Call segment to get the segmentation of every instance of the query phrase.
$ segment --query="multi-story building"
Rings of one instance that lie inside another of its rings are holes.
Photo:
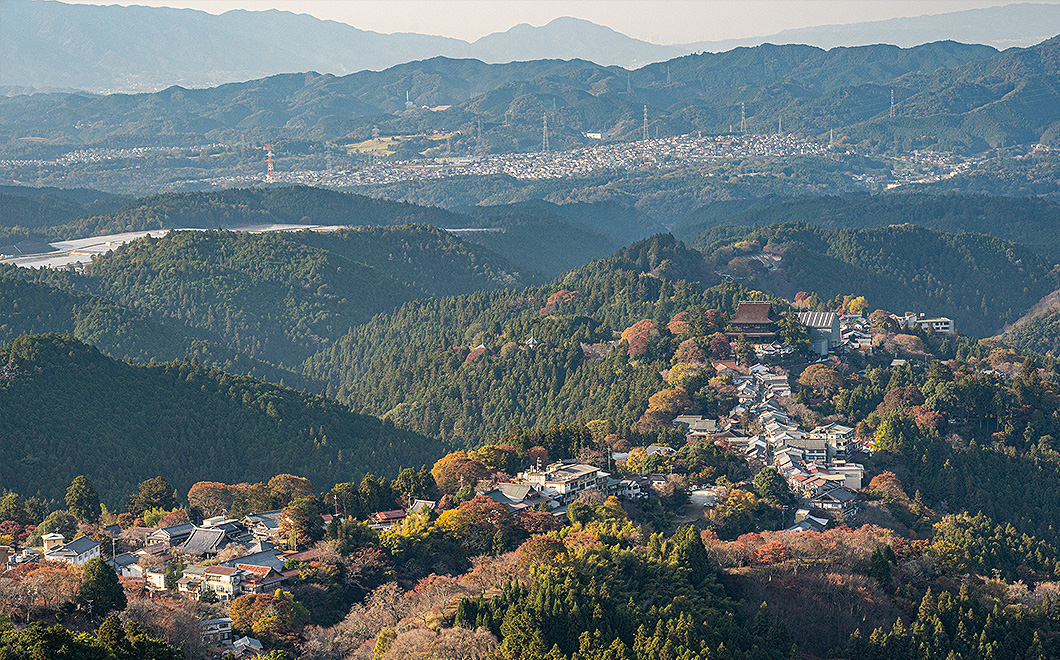
[[[773,314],[771,303],[767,302],[745,302],[739,302],[736,313],[730,322],[725,334],[731,341],[738,340],[742,334],[752,343],[771,343],[777,336],[776,319]]]
[[[209,644],[220,646],[229,646],[232,642],[232,620],[229,616],[201,621],[200,626],[204,640]]]
[[[825,440],[827,455],[827,466],[836,462],[845,462],[848,458],[849,450],[855,441],[855,429],[835,423],[819,426],[808,434],[808,438]]]
[[[101,544],[97,541],[86,536],[82,536],[68,543],[53,548],[45,553],[45,559],[78,565],[82,565],[94,558],[100,557]]]
[[[215,592],[221,601],[229,601],[241,594],[240,586],[247,574],[244,570],[236,568],[223,566],[209,566],[203,572],[204,588]]]
[[[560,502],[566,504],[574,500],[581,491],[599,488],[601,484],[599,468],[589,465],[561,462],[557,462],[540,471],[528,471],[520,474],[519,478],[523,481],[537,486],[543,490],[551,490],[557,494]]]

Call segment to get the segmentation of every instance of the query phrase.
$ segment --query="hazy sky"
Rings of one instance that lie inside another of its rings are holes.
[[[65,0],[85,3],[184,7],[219,13],[233,9],[261,10],[275,8],[343,22],[359,28],[387,33],[406,31],[455,37],[471,41],[492,32],[505,30],[519,23],[542,25],[557,17],[570,16],[587,19],[640,39],[666,44],[766,35],[788,28],[867,21],[1011,4],[1003,0],[467,0]],[[1060,0],[1035,0],[1054,3]]]

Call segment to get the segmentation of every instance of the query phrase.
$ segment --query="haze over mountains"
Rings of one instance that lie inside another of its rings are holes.
[[[7,94],[51,90],[84,90],[94,92],[153,91],[173,85],[201,87],[283,73],[311,71],[341,75],[364,70],[378,70],[407,62],[439,56],[477,59],[490,63],[546,59],[585,59],[599,64],[634,68],[696,52],[722,50],[765,43],[800,43],[829,48],[839,45],[889,43],[905,47],[941,40],[986,44],[1001,48],[1031,45],[1060,32],[1060,5],[1024,4],[892,20],[798,29],[761,37],[665,46],[635,39],[582,19],[559,18],[542,27],[521,24],[470,43],[458,39],[409,33],[382,34],[302,14],[278,11],[232,11],[219,15],[184,9],[82,5],[36,0],[6,0],[0,7],[0,89]]]

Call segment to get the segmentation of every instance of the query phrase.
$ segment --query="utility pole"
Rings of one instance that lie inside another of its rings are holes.
[[[267,153],[267,180],[271,182],[274,176],[274,168],[273,153],[274,145],[270,144],[265,145]]]

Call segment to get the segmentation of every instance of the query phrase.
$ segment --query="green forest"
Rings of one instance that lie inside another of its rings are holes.
[[[790,299],[799,291],[811,291],[826,299],[855,290],[873,300],[873,304],[895,312],[912,311],[953,318],[961,330],[974,336],[990,336],[1021,317],[1029,308],[1058,287],[1053,262],[1027,247],[982,234],[942,232],[910,224],[864,229],[826,229],[801,222],[766,226],[760,228],[720,226],[691,239],[690,245],[703,251],[715,267],[729,270],[749,287],[759,288]],[[772,269],[750,258],[763,252],[780,258]]]
[[[395,427],[392,423],[354,413],[333,401],[184,361],[135,366],[113,360],[67,335],[46,334],[18,336],[3,348],[0,384],[0,429],[7,457],[18,457],[0,462],[0,483],[14,492],[60,500],[73,477],[84,473],[95,483],[103,501],[112,507],[147,476],[161,474],[181,493],[199,480],[261,481],[281,469],[306,476],[321,485],[346,481],[370,471],[396,474],[403,467],[418,467],[444,452],[441,442]]]

